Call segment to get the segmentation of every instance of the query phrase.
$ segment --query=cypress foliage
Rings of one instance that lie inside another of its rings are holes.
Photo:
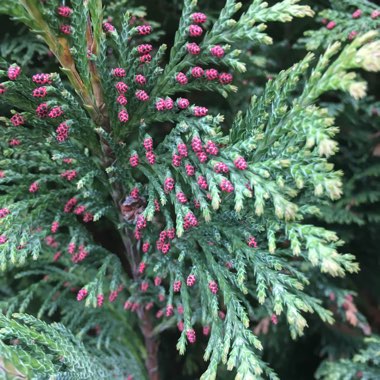
[[[29,377],[159,379],[159,335],[177,326],[180,333],[177,346],[180,355],[203,334],[208,338],[203,358],[209,363],[201,379],[214,379],[223,364],[239,379],[279,378],[261,356],[262,344],[251,327],[260,319],[269,318],[275,325],[280,319],[287,323],[292,339],[302,335],[307,325],[307,314],[315,313],[324,323],[333,324],[334,318],[327,302],[314,291],[320,281],[359,271],[352,254],[337,252],[343,243],[336,233],[309,221],[330,201],[342,197],[341,174],[329,160],[338,149],[334,137],[338,130],[319,98],[327,92],[339,90],[361,99],[365,94],[366,83],[355,72],[358,68],[374,72],[380,70],[378,34],[370,31],[357,36],[347,45],[331,41],[318,56],[310,53],[292,67],[277,74],[228,124],[221,113],[214,112],[198,102],[200,92],[232,96],[240,90],[233,75],[247,71],[241,44],[269,45],[273,41],[265,32],[267,22],[289,22],[295,17],[313,16],[313,10],[295,0],[285,0],[270,6],[260,0],[254,0],[243,11],[239,2],[228,0],[216,19],[209,19],[193,1],[185,0],[177,32],[169,52],[166,45],[154,46],[153,26],[127,13],[110,22],[100,0],[72,0],[69,5],[33,0],[23,0],[10,4],[0,3],[0,11],[23,23],[42,38],[60,63],[62,73],[25,74],[21,66],[0,60],[0,100],[10,108],[10,113],[1,117],[0,189],[1,193],[0,266],[4,273],[4,291],[0,321],[1,356]]]

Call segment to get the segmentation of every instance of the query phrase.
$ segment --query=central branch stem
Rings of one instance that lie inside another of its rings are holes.
[[[146,367],[148,372],[148,376],[150,380],[159,380],[158,355],[159,342],[156,336],[153,335],[153,329],[154,327],[149,312],[141,308],[139,312],[138,312],[140,324],[140,328],[143,334],[144,338],[147,355],[145,362]]]
[[[158,359],[158,353],[159,343],[156,336],[153,333],[154,326],[151,317],[150,312],[141,307],[138,311],[139,321],[139,326],[143,336],[146,350],[146,358],[145,363],[149,380],[159,380]],[[125,228],[119,231],[120,233],[130,268],[130,275],[134,280],[138,280],[138,269],[136,263],[137,254],[134,249],[133,238],[132,234]],[[111,185],[112,189],[111,194],[114,203],[118,210],[119,219],[120,223],[124,223],[123,216],[121,212],[120,205],[124,195],[122,185],[114,181]],[[101,141],[104,158],[103,162],[106,167],[114,161],[113,152],[103,139]]]

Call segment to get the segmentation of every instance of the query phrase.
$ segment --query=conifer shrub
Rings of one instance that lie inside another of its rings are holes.
[[[201,344],[207,365],[201,379],[217,379],[219,369],[226,368],[235,379],[278,378],[270,363],[262,360],[262,345],[254,325],[263,320],[274,325],[285,321],[292,339],[303,335],[310,313],[329,325],[335,322],[328,303],[316,290],[321,281],[359,271],[353,255],[339,251],[343,243],[335,232],[310,222],[330,200],[338,200],[342,194],[342,175],[329,160],[338,151],[334,137],[338,130],[320,99],[326,93],[341,91],[357,99],[365,97],[366,83],[355,71],[362,69],[372,72],[380,70],[380,41],[375,30],[359,34],[348,43],[326,41],[320,54],[307,53],[300,61],[269,80],[259,95],[253,95],[229,122],[211,100],[239,95],[240,83],[234,77],[246,71],[244,44],[270,45],[273,39],[265,32],[268,22],[291,22],[294,17],[313,17],[312,9],[296,0],[283,0],[272,5],[254,0],[245,6],[233,0],[227,0],[216,17],[209,17],[195,1],[184,0],[178,30],[170,46],[155,44],[160,35],[155,24],[126,11],[111,20],[100,0],[72,0],[64,5],[55,1],[20,0],[10,3],[0,2],[0,11],[25,24],[44,41],[60,65],[61,72],[28,73],[19,64],[0,60],[0,100],[8,109],[1,118],[0,199],[0,267],[3,272],[0,323],[1,358],[29,378],[106,379],[159,379],[162,372],[159,351],[166,331],[178,330],[177,352],[182,356],[190,346]]]

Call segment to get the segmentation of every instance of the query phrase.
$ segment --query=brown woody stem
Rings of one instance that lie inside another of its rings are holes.
[[[143,334],[144,338],[147,355],[145,362],[148,374],[149,380],[159,380],[158,354],[159,342],[157,338],[153,333],[153,324],[151,318],[151,316],[149,312],[142,309],[138,312],[140,323],[140,328]]]

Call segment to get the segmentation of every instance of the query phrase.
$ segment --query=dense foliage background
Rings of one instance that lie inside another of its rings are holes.
[[[313,222],[336,231],[345,242],[340,251],[355,254],[361,269],[359,273],[348,275],[343,279],[328,280],[317,283],[315,293],[331,300],[330,307],[338,323],[330,326],[313,317],[308,319],[309,327],[301,338],[291,340],[286,321],[282,320],[277,325],[264,318],[254,327],[264,345],[264,360],[270,362],[281,379],[312,379],[323,361],[330,359],[349,358],[364,346],[363,337],[380,334],[380,260],[379,249],[380,205],[380,184],[378,178],[380,174],[380,83],[376,74],[360,72],[369,84],[368,97],[357,100],[345,94],[329,93],[323,95],[322,101],[340,129],[337,138],[339,142],[339,151],[332,159],[338,169],[344,171],[344,193],[342,198],[334,203],[326,203],[321,213],[313,218]],[[250,51],[247,61],[247,72],[237,75],[235,79],[240,91],[226,99],[220,95],[205,92],[192,94],[189,99],[196,98],[196,103],[205,104],[215,113],[221,112],[226,116],[225,125],[230,123],[237,111],[248,108],[251,94],[262,94],[265,83],[282,70],[288,68],[304,56],[311,42],[322,41],[314,50],[323,52],[327,38],[317,31],[325,31],[324,14],[318,15],[319,11],[333,7],[347,16],[348,31],[352,6],[347,2],[318,0],[306,2],[316,11],[316,17],[293,20],[291,24],[271,23],[267,33],[274,39],[274,46],[257,47],[242,42],[240,49]],[[56,59],[39,39],[19,23],[12,21],[5,15],[0,15],[0,56],[10,61],[22,65],[26,73],[59,71]],[[153,0],[139,1],[121,0],[117,1],[105,1],[110,17],[116,25],[122,9],[128,8],[138,17],[143,16],[160,30],[151,36],[155,43],[171,44],[177,29],[177,21],[181,14],[182,0]],[[184,356],[178,356],[176,349],[178,331],[165,330],[160,339],[159,361],[162,365],[162,379],[173,379],[184,380],[197,379],[207,366],[202,357],[207,340],[200,336],[198,344],[188,348]],[[201,1],[202,11],[211,16],[218,14],[224,2],[216,0]],[[96,231],[99,241],[105,242],[110,250],[118,250],[117,246],[109,243],[109,231]],[[230,373],[222,371],[217,379],[230,379]],[[6,278],[7,286],[12,289],[16,280]],[[328,31],[333,34],[332,39],[339,39],[338,31]],[[7,107],[1,106],[0,114],[7,113]],[[305,37],[305,31],[313,31]],[[355,369],[358,379],[361,374]],[[8,293],[5,287],[1,292]]]

